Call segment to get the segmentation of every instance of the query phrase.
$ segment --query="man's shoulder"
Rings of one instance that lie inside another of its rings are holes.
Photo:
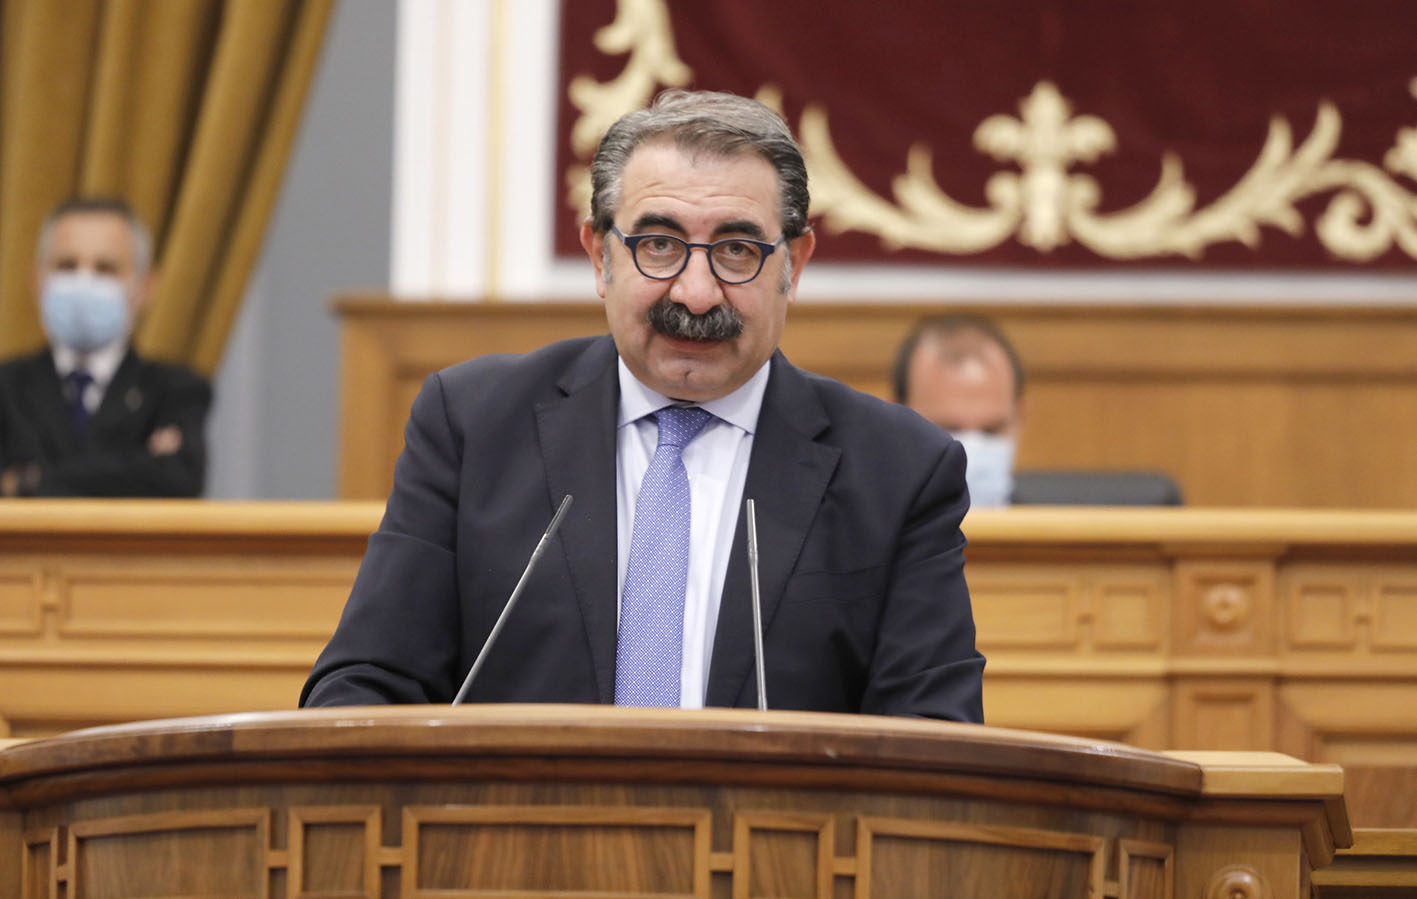
[[[565,339],[551,343],[526,353],[497,353],[478,356],[442,369],[437,375],[449,390],[472,384],[484,385],[489,377],[513,382],[523,379],[540,383],[555,379],[581,365],[595,365],[614,358],[613,342],[607,335]]]
[[[143,382],[177,386],[209,386],[209,380],[187,366],[179,363],[146,358],[135,349],[129,349],[125,363],[132,365],[139,380]]]
[[[48,349],[42,349],[0,359],[0,378],[10,379],[35,370],[48,361],[50,357]]]
[[[186,365],[169,361],[148,358],[140,354],[135,350],[131,350],[130,354],[136,364],[141,370],[157,376],[179,378],[189,378],[205,380],[202,376]]]
[[[942,450],[952,442],[948,434],[907,407],[860,391],[836,379],[789,365],[787,370],[800,378],[820,402],[830,424],[830,431],[834,438],[860,440],[883,449],[903,446],[934,452]]]

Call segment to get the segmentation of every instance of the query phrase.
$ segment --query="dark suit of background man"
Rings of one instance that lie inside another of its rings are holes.
[[[37,245],[35,286],[48,348],[0,364],[0,496],[197,496],[202,490],[205,466],[204,425],[211,398],[209,384],[184,368],[143,360],[128,342],[148,298],[151,284],[151,243],[145,228],[124,201],[105,198],[78,198],[60,205],[46,218]]]
[[[776,347],[815,239],[806,222],[808,193],[802,156],[781,118],[759,103],[730,95],[671,92],[610,128],[592,161],[592,213],[580,234],[606,307],[611,336],[557,342],[529,355],[480,357],[431,376],[414,402],[384,519],[370,544],[339,626],[304,687],[302,705],[450,701],[563,495],[574,494],[573,507],[473,683],[468,701],[544,701],[752,707],[756,702],[743,499],[756,500],[769,707],[981,720],[981,669],[963,568],[961,521],[968,507],[962,451],[948,436],[911,412],[793,367]],[[682,446],[686,499],[667,501],[657,472],[671,470],[679,419],[708,421]],[[687,543],[665,537],[687,505]],[[662,693],[643,699],[646,682]]]

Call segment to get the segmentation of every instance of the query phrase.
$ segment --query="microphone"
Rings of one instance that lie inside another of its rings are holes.
[[[746,502],[747,547],[750,575],[752,615],[757,691],[758,711],[767,711],[767,702],[765,684],[765,664],[759,576],[759,559],[754,500],[749,498]]]
[[[507,602],[481,648],[451,705],[455,706],[462,703],[484,662],[489,650],[497,638],[509,614],[522,592],[535,565],[572,504],[572,495],[567,494],[563,499],[540,540],[537,544],[520,578],[514,588]]]

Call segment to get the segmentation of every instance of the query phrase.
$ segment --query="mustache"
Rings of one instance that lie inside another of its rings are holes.
[[[701,314],[694,314],[684,305],[663,297],[648,309],[647,317],[649,324],[659,333],[670,338],[692,340],[723,340],[736,338],[743,332],[744,322],[740,313],[728,303],[722,303]]]

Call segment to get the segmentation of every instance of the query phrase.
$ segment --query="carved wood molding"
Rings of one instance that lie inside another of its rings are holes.
[[[1247,866],[1227,866],[1214,874],[1207,884],[1204,895],[1206,899],[1269,899],[1272,895],[1264,879],[1257,871]]]
[[[1199,762],[1092,742],[945,723],[788,713],[498,706],[485,708],[324,710],[133,725],[12,747],[0,754],[0,801],[16,815],[19,868],[21,895],[425,895],[450,890],[466,896],[734,896],[893,897],[919,895],[926,883],[948,882],[962,895],[1031,895],[1038,884],[1100,899],[1170,899],[1176,869],[1210,878],[1217,864],[1251,864],[1268,879],[1297,868],[1297,851],[1316,866],[1349,837],[1336,770],[1285,759],[1215,754]]]
[[[1136,899],[1170,899],[1176,850],[1169,844],[1130,838],[1108,838],[1073,831],[884,817],[762,811],[733,813],[719,826],[710,807],[420,806],[403,808],[400,840],[385,844],[382,806],[328,805],[161,812],[29,830],[23,835],[20,875],[25,895],[102,891],[120,886],[126,890],[170,888],[178,870],[187,887],[257,895],[275,893],[294,899],[336,894],[380,899],[385,870],[396,874],[406,891],[457,890],[463,895],[522,895],[526,889],[551,891],[558,895],[679,896],[708,899],[714,882],[734,896],[805,895],[830,899],[840,884],[859,897],[897,897],[927,869],[970,865],[984,851],[1008,860],[1011,881],[1025,884],[1052,878],[1074,885],[1069,894]],[[854,829],[856,852],[838,853],[835,834],[840,827]],[[504,861],[542,857],[545,878]],[[596,862],[612,855],[626,863],[608,871]],[[728,846],[713,848],[714,832],[732,833]],[[137,859],[148,859],[139,875],[130,874]],[[805,838],[795,843],[775,838],[793,833]]]

